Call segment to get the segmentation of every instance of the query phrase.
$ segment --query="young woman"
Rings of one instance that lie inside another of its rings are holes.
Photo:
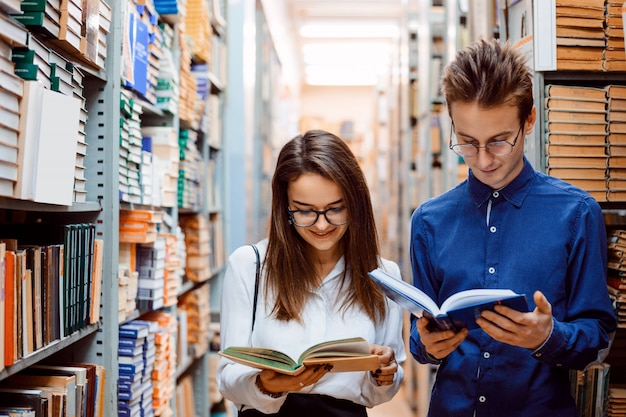
[[[253,248],[249,245],[237,249],[229,258],[222,291],[221,308],[221,348],[232,346],[255,346],[276,349],[296,359],[309,346],[326,341],[359,336],[367,340],[372,353],[379,356],[380,368],[373,372],[333,372],[324,367],[309,367],[296,376],[283,375],[269,370],[262,371],[221,358],[217,378],[221,393],[236,404],[241,415],[312,416],[366,416],[366,408],[390,400],[399,389],[403,376],[402,362],[406,359],[402,336],[402,310],[387,299],[368,276],[368,271],[380,266],[401,280],[398,265],[380,257],[377,236],[369,192],[363,173],[349,148],[340,138],[325,131],[310,131],[291,140],[281,149],[272,183],[272,208],[269,237],[257,244],[261,261],[261,276],[258,292],[258,305],[254,306],[256,259]]]

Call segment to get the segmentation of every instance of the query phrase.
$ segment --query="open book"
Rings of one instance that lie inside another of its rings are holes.
[[[283,374],[296,375],[304,371],[305,366],[320,365],[332,365],[332,372],[371,371],[380,368],[378,356],[370,353],[369,345],[366,340],[359,337],[324,342],[314,345],[303,352],[296,361],[285,354],[276,350],[257,347],[229,347],[217,353],[238,363],[261,369],[269,369]]]
[[[508,289],[472,289],[459,292],[449,297],[439,306],[425,293],[407,282],[396,278],[379,268],[378,268],[368,273],[374,280],[384,293],[392,300],[408,311],[419,317],[424,316],[430,319],[431,328],[441,330],[452,329],[459,330],[465,327],[472,329],[478,327],[475,321],[483,310],[492,309],[496,304],[504,305],[519,311],[528,312],[528,307],[525,295],[516,293]]]

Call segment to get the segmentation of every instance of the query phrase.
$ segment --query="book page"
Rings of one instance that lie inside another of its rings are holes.
[[[462,291],[453,295],[444,301],[441,307],[441,311],[445,313],[453,309],[457,309],[473,305],[505,298],[516,296],[516,293],[507,289],[472,289],[468,290]]]

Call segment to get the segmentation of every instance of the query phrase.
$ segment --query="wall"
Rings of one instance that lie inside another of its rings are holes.
[[[350,120],[354,122],[354,129],[357,136],[371,135],[374,128],[377,93],[376,88],[370,86],[358,87],[326,86],[322,87],[312,86],[303,86],[300,99],[301,113],[302,117],[300,126],[301,130],[313,128],[323,128],[336,134],[340,134],[340,126],[343,121]]]

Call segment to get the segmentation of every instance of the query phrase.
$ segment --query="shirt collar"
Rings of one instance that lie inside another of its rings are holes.
[[[509,184],[499,191],[504,198],[516,207],[520,207],[530,190],[534,173],[534,169],[524,155],[523,160],[523,168],[519,175]],[[492,188],[479,181],[473,174],[470,168],[468,178],[468,184],[471,196],[478,208],[486,202],[494,191]]]

